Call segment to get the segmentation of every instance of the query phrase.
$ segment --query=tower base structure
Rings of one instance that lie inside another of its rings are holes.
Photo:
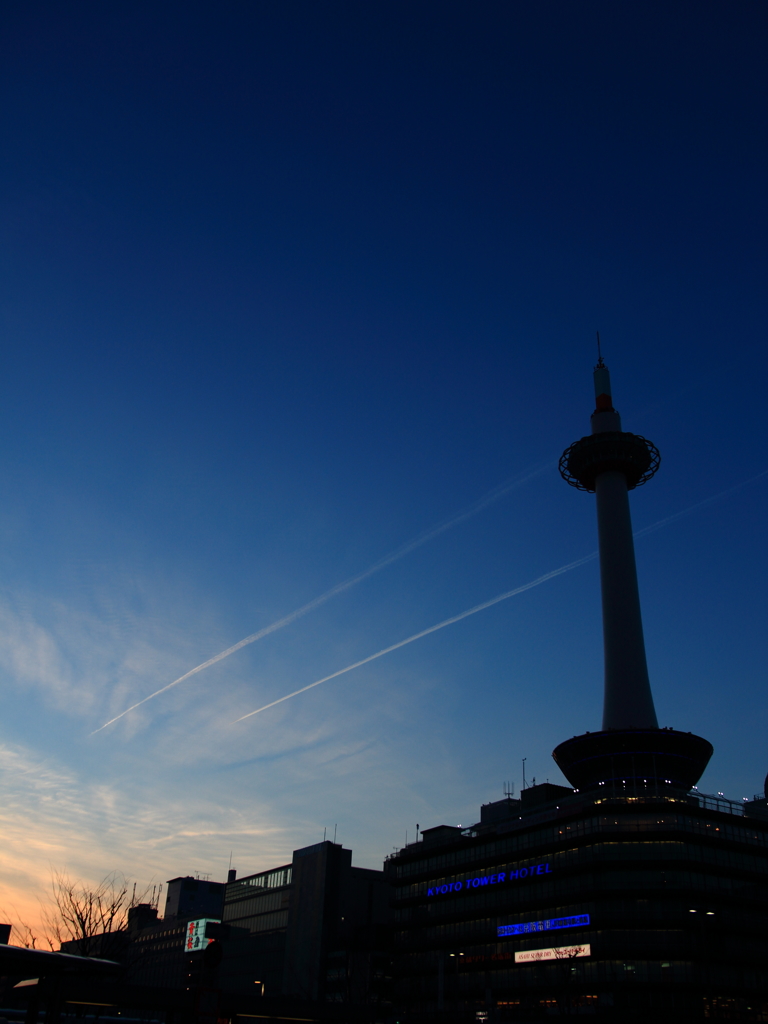
[[[558,745],[553,752],[553,758],[574,789],[581,792],[602,789],[606,794],[631,796],[640,793],[688,792],[697,784],[713,753],[713,746],[706,740],[693,734],[667,729],[606,730],[574,737]]]

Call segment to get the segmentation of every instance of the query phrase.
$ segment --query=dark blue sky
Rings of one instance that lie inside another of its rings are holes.
[[[371,867],[412,827],[471,818],[528,757],[529,774],[560,779],[548,755],[556,742],[600,723],[601,651],[597,574],[594,562],[233,727],[233,718],[594,549],[594,501],[567,488],[555,473],[559,452],[588,429],[595,328],[600,329],[625,427],[650,436],[663,452],[660,476],[632,499],[638,529],[673,515],[768,470],[765,448],[766,6],[751,2],[403,2],[5,3],[0,44],[2,265],[0,639],[5,772],[42,836],[44,795],[68,778],[56,848],[37,864],[8,867],[0,892],[30,891],[50,861],[93,875],[117,867],[164,878],[198,868],[220,875],[232,847],[244,871],[271,866],[331,824]],[[717,748],[702,788],[752,796],[768,767],[765,733],[765,476],[637,541],[652,682],[661,723],[702,732]],[[89,739],[91,730],[208,658],[292,611],[514,478],[542,468],[530,481],[305,617],[198,674]],[[177,797],[194,784],[199,800],[180,810]]]

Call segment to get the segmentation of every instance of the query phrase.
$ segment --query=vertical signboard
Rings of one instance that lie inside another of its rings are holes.
[[[211,919],[206,918],[189,921],[186,927],[185,946],[185,951],[189,952],[193,952],[205,949],[211,940],[206,937],[206,927],[208,923],[220,923],[219,919]]]

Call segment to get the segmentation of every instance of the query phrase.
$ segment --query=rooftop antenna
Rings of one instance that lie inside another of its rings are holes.
[[[334,839],[333,841],[335,845],[336,843],[337,825],[335,823],[334,830]]]
[[[597,337],[598,359],[597,368],[604,368],[605,365],[603,359],[601,351],[601,344],[599,331],[596,332]]]
[[[525,763],[527,759],[528,758],[523,758],[522,761],[523,784],[523,789],[527,788],[526,787],[525,768]]]
[[[232,861],[233,851],[231,851],[230,854],[228,869],[228,873],[231,869],[232,865]]]

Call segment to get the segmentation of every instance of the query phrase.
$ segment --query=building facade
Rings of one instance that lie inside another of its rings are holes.
[[[426,1020],[438,1017],[529,1021],[552,1015],[584,1014],[608,1020],[768,1020],[768,820],[763,799],[745,805],[698,795],[584,795],[549,785],[523,791],[522,801],[506,800],[482,807],[480,823],[467,830],[439,827],[389,859],[386,868],[394,890],[394,922],[398,975],[395,999],[407,1019]]]
[[[351,866],[352,851],[329,841],[294,851],[292,862],[269,871],[231,881],[226,888],[223,916],[225,953],[220,972],[221,985],[233,991],[251,989],[256,981],[267,996],[283,996],[303,1000],[371,1004],[387,1001],[390,894],[383,872]]]
[[[221,957],[216,970],[216,987],[225,993],[265,997],[273,1009],[275,1000],[284,999],[302,1003],[352,1003],[370,1006],[387,1006],[390,980],[390,891],[383,872],[351,866],[352,852],[335,843],[325,842],[294,851],[291,863],[238,879],[232,870],[227,884],[185,877],[168,882],[165,917],[159,920],[154,907],[133,908],[130,917],[125,965],[132,984],[182,990],[195,983],[204,950],[213,939],[220,943]]]
[[[144,904],[129,909],[126,951],[122,957],[130,983],[168,989],[185,989],[187,985],[191,922],[211,920],[221,922],[226,884],[192,876],[181,876],[167,881],[164,916],[159,919],[156,907]],[[193,927],[193,934],[200,930]]]

